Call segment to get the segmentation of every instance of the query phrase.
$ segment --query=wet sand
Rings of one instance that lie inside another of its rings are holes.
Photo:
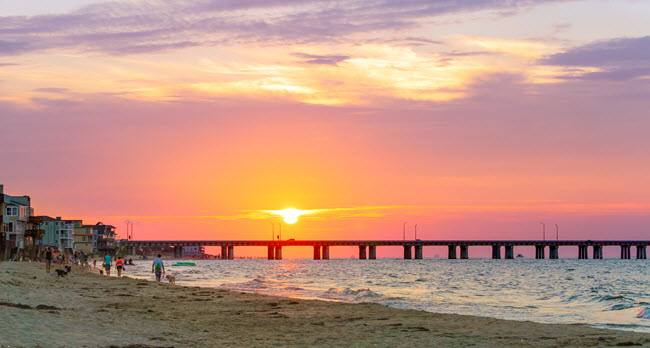
[[[389,308],[378,304],[351,304],[314,300],[300,300],[205,288],[178,286],[128,278],[107,277],[75,268],[68,277],[59,278],[53,270],[60,267],[53,265],[51,274],[45,274],[45,264],[4,262],[0,264],[0,346],[51,347],[214,347],[222,345],[241,347],[285,346],[406,347],[427,347],[431,346],[460,347],[468,346],[489,347],[515,346],[524,347],[650,346],[650,334],[600,329],[577,325],[552,325]]]

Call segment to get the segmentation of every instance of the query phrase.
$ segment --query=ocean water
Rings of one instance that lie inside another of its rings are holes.
[[[225,289],[296,298],[329,300],[355,303],[370,302],[382,304],[390,307],[538,322],[544,323],[585,324],[598,327],[645,332],[650,332],[650,277],[648,260],[622,260],[618,259],[588,260],[567,259],[551,260],[520,259],[508,260],[477,259],[461,260],[433,259],[411,260],[382,258],[375,260],[337,259],[316,261],[308,259],[297,259],[277,261],[257,259],[215,260],[195,260],[196,266],[171,267],[175,260],[165,260],[166,271],[175,273],[177,284]],[[127,267],[125,275],[137,278],[154,280],[150,261],[135,261],[136,265]]]

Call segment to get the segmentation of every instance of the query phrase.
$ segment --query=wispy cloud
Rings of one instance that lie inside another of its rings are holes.
[[[350,56],[340,55],[317,55],[302,53],[296,52],[298,53],[292,53],[293,56],[300,58],[306,59],[303,63],[322,65],[328,65],[337,66],[338,63],[350,58]]]
[[[31,17],[21,16],[0,17],[0,55],[17,55],[33,51],[64,48],[118,55],[164,51],[200,45],[212,45],[228,43],[255,42],[269,44],[335,41],[352,34],[397,30],[420,26],[423,19],[466,11],[516,9],[549,2],[540,0],[483,0],[467,1],[443,0],[430,1],[414,0],[402,1],[398,4],[383,0],[326,2],[293,0],[256,2],[247,1],[175,0],[171,1],[113,1],[90,5],[70,13],[35,16]]]
[[[539,61],[540,64],[571,67],[588,67],[597,68],[597,71],[588,71],[564,77],[568,79],[603,80],[626,80],[650,75],[650,36],[633,38],[621,38],[596,42],[572,48],[560,53],[553,54]]]

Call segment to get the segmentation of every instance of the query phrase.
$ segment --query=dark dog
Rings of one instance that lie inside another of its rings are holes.
[[[67,273],[71,273],[71,267],[69,266],[65,266],[65,269]]]
[[[64,277],[68,274],[67,273],[65,270],[57,269],[55,270],[59,278],[60,277]]]

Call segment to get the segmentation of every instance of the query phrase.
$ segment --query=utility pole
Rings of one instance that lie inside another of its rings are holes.
[[[414,239],[417,240],[417,224],[415,224],[414,228],[415,230]]]

